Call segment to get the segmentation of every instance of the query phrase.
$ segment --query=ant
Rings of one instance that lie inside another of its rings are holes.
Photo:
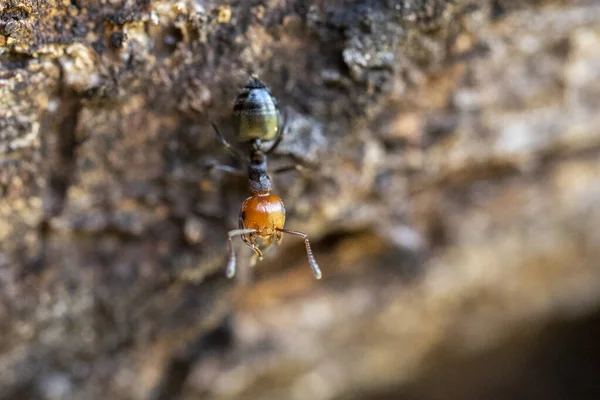
[[[239,158],[247,163],[250,195],[242,204],[239,216],[239,228],[228,232],[228,261],[226,269],[226,277],[231,278],[236,274],[236,256],[233,247],[232,238],[240,235],[243,242],[252,249],[259,260],[263,261],[263,253],[274,244],[279,245],[284,234],[299,236],[304,239],[309,264],[316,279],[321,279],[322,275],[311,248],[308,236],[302,232],[284,229],[285,217],[285,207],[280,197],[271,194],[272,188],[271,180],[267,172],[267,156],[273,152],[282,140],[285,124],[281,120],[277,103],[268,88],[257,78],[252,75],[235,100],[233,119],[238,144],[250,144],[249,157],[227,142],[213,123],[215,133],[226,148]],[[226,172],[237,173],[236,169],[226,166],[213,166]],[[267,150],[263,150],[263,142],[274,142]],[[282,172],[291,168],[286,168],[276,172]]]

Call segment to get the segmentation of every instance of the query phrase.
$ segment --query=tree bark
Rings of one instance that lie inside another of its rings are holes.
[[[571,375],[592,399],[600,395],[597,381],[600,281],[600,6],[594,1],[425,0],[413,1],[168,1],[8,0],[0,3],[0,399],[239,399],[554,398],[570,393]],[[273,176],[275,189],[288,209],[286,227],[308,233],[325,278],[313,280],[301,240],[290,237],[252,271],[242,265],[238,282],[224,278],[227,231],[236,227],[240,204],[247,195],[247,181],[206,169],[209,163],[236,164],[212,133],[213,122],[234,142],[231,120],[233,100],[251,73],[268,85],[287,116],[286,136],[269,162],[272,168],[298,163],[301,171]],[[569,374],[559,367],[576,358]]]

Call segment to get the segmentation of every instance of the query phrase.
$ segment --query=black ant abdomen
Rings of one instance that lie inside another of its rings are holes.
[[[255,140],[264,141],[271,141],[275,139],[280,129],[280,115],[276,100],[271,94],[269,90],[261,81],[252,76],[249,81],[237,97],[234,104],[233,120],[238,143],[247,143]]]

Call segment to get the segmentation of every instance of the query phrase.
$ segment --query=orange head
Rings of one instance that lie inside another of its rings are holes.
[[[243,203],[241,208],[240,219],[243,228],[256,230],[256,235],[263,237],[270,237],[276,234],[278,229],[283,229],[285,221],[285,209],[282,201],[278,196],[266,194],[256,194],[246,199]]]
[[[272,195],[267,191],[252,191],[252,195],[243,202],[240,214],[240,229],[231,230],[228,235],[229,239],[228,243],[229,259],[227,266],[227,276],[231,277],[235,275],[236,265],[236,259],[232,243],[232,237],[236,236],[240,236],[247,245],[252,248],[260,260],[262,260],[263,250],[270,248],[271,245],[280,243],[283,233],[289,234],[303,238],[304,240],[309,262],[314,275],[318,279],[322,278],[321,272],[313,255],[310,245],[308,237],[305,233],[284,229],[285,217],[285,209],[282,201],[278,196]]]

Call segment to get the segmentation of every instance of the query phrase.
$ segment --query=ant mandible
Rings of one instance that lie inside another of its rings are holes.
[[[249,157],[227,142],[213,123],[215,133],[226,148],[239,158],[247,162],[250,196],[242,204],[239,216],[239,228],[228,232],[228,261],[225,273],[229,279],[236,274],[236,257],[232,241],[233,237],[240,236],[243,242],[253,250],[259,260],[263,260],[263,253],[274,244],[279,245],[284,233],[304,238],[309,264],[316,279],[320,279],[322,274],[313,254],[308,237],[305,233],[284,229],[285,217],[285,208],[281,198],[271,194],[272,184],[267,171],[267,156],[274,151],[281,141],[285,127],[281,120],[277,103],[267,87],[257,78],[252,76],[235,100],[233,120],[238,143],[250,145]],[[262,149],[263,142],[274,142],[266,151]],[[229,172],[237,172],[232,167],[221,166],[220,169]]]

